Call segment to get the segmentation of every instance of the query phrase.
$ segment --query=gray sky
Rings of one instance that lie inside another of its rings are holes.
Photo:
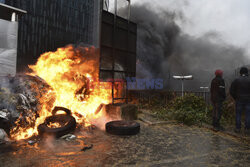
[[[131,0],[131,4],[137,4],[148,3],[153,8],[157,9],[170,10],[178,12],[182,12],[184,17],[185,22],[179,20],[179,23],[182,27],[184,32],[197,37],[212,31],[219,34],[221,39],[227,43],[235,45],[247,49],[250,55],[250,9],[250,0]],[[112,7],[112,0],[110,0],[110,4]]]

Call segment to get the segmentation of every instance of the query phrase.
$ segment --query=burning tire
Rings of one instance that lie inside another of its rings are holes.
[[[122,120],[118,121],[112,121],[107,123],[106,126],[106,132],[111,133],[109,134],[120,135],[135,135],[139,133],[140,131],[140,124],[134,121],[129,121]]]
[[[71,116],[71,111],[69,109],[62,107],[60,107],[56,106],[52,111],[52,115],[55,115],[57,111],[65,111],[67,115]]]
[[[43,134],[52,135],[58,138],[71,132],[75,130],[76,128],[76,121],[74,117],[72,116],[71,115],[71,111],[65,108],[61,107],[55,107],[53,111],[52,110],[53,115],[49,117],[46,118],[44,123],[39,125],[38,128],[39,135],[45,135]],[[64,114],[55,115],[58,110],[62,110],[66,112],[67,113],[66,115]],[[50,126],[54,124],[60,125],[60,127],[56,127]]]

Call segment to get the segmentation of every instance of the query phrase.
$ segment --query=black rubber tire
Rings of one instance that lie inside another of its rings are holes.
[[[54,109],[52,111],[52,115],[55,115],[57,111],[65,111],[67,115],[71,115],[71,111],[68,109],[63,107],[59,107],[58,106],[54,107]]]
[[[76,128],[76,121],[74,117],[72,116],[61,114],[57,115],[54,115],[46,118],[44,123],[39,125],[38,128],[39,135],[43,136],[44,134],[51,135],[56,136],[54,137],[58,138],[69,133],[74,131]],[[66,125],[62,127],[58,128],[51,128],[47,126],[50,122],[54,123],[55,122],[59,122],[66,123]]]
[[[106,132],[111,134],[118,135],[135,135],[139,133],[140,131],[140,124],[134,121],[129,121],[122,120],[118,121],[113,121],[106,123]]]

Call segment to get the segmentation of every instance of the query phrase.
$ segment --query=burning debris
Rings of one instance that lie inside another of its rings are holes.
[[[93,148],[93,144],[89,144],[91,145],[87,145],[82,148],[81,151],[85,151],[84,152],[92,148]]]
[[[106,87],[96,87],[96,85],[100,85],[98,78],[98,55],[95,48],[89,48],[68,46],[64,48],[60,48],[55,52],[49,52],[41,55],[36,64],[28,67],[33,71],[24,75],[19,75],[13,78],[4,78],[0,86],[0,98],[1,102],[0,107],[0,128],[3,128],[13,139],[17,140],[30,138],[31,136],[38,135],[38,131],[43,133],[44,128],[38,128],[39,125],[46,125],[46,128],[52,129],[65,128],[69,122],[76,122],[77,123],[82,126],[88,126],[95,123],[96,120],[100,121],[98,125],[102,124],[102,126],[108,121],[105,116],[103,105],[111,103],[111,90],[105,88],[110,87],[110,83],[101,83]],[[58,110],[62,110],[66,111],[67,115],[63,114],[55,115]],[[73,128],[72,126],[67,133],[71,132],[75,127],[75,123]],[[60,135],[55,135],[58,137],[65,135],[65,133],[61,133]],[[52,108],[55,108],[53,113]],[[61,106],[59,108],[54,106]]]
[[[74,131],[76,127],[76,122],[75,118],[71,115],[71,111],[65,108],[61,107],[55,107],[52,112],[53,115],[46,118],[44,123],[39,125],[38,127],[38,131],[41,136],[45,134],[48,135],[52,135],[58,138],[67,134]],[[56,115],[56,112],[62,110],[66,112],[66,114],[60,114]]]
[[[67,141],[71,141],[76,139],[77,137],[75,135],[71,134],[68,134],[61,137],[61,139],[63,139]]]
[[[0,128],[2,128],[9,134],[13,137],[19,131],[24,128],[26,128],[34,125],[37,117],[39,117],[38,112],[43,104],[39,100],[42,96],[46,95],[48,99],[47,104],[53,104],[54,100],[54,96],[53,92],[49,93],[52,89],[46,82],[37,76],[19,75],[13,78],[2,78],[1,84],[0,95],[0,116],[1,114],[0,123]]]

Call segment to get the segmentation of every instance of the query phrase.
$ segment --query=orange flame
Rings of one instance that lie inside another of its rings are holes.
[[[111,87],[109,83],[100,83],[98,79],[99,67],[98,60],[99,60],[97,52],[95,48],[84,48],[80,47],[76,48],[72,46],[68,46],[64,48],[60,48],[55,52],[48,52],[41,55],[36,64],[28,67],[34,72],[29,75],[36,75],[43,79],[54,89],[46,92],[43,97],[39,99],[40,103],[43,104],[39,112],[38,110],[39,115],[33,127],[25,128],[19,128],[17,132],[11,135],[17,140],[25,139],[37,134],[38,134],[37,128],[39,124],[43,123],[46,117],[51,115],[51,111],[54,106],[59,106],[67,108],[71,110],[78,123],[86,126],[91,124],[93,120],[97,119],[105,115],[103,111],[95,113],[98,107],[102,104],[107,104],[111,102],[111,89],[106,89]],[[51,105],[51,96],[55,97],[55,101]],[[95,87],[98,85],[106,85],[103,87]]]
[[[57,122],[52,123],[51,121],[47,126],[51,128],[58,128],[63,126],[59,123]]]

